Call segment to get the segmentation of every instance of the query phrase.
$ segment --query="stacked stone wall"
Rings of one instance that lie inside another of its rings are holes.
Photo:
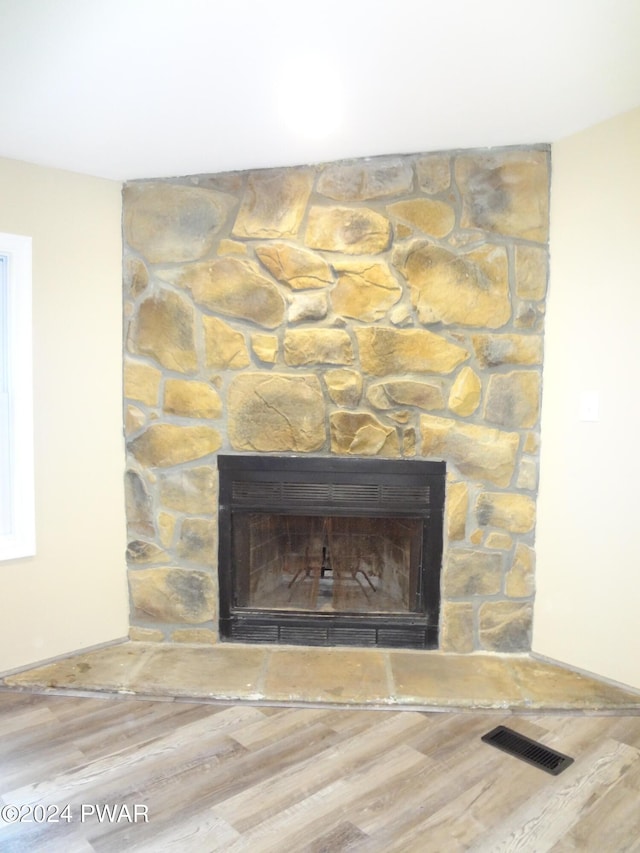
[[[442,584],[441,647],[444,651],[524,651],[530,648],[544,321],[548,259],[549,154],[546,146],[377,158],[291,168],[129,183],[124,188],[124,415],[128,465],[126,479],[132,638],[179,642],[217,641],[217,455],[218,451],[447,460],[448,479]]]

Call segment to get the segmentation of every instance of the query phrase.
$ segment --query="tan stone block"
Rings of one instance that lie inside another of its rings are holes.
[[[269,652],[269,665],[261,670],[267,674],[260,682],[263,693],[275,700],[289,703],[302,700],[313,703],[335,703],[338,696],[341,703],[384,702],[389,693],[388,658],[382,649],[314,648],[310,647],[291,649],[280,647]],[[329,844],[332,853],[337,850],[335,844]]]
[[[456,378],[450,392],[448,404],[451,411],[460,416],[465,417],[474,413],[479,406],[482,387],[481,380],[470,367],[464,366]]]
[[[203,316],[202,320],[204,336],[206,365],[208,369],[214,370],[221,369],[241,369],[251,364],[244,334],[229,325],[219,318],[207,316]]]
[[[424,233],[441,239],[451,232],[455,224],[455,212],[452,206],[442,201],[427,199],[412,199],[412,200],[397,202],[388,206],[387,210],[392,216],[409,223]]]
[[[357,327],[355,331],[359,346],[361,365],[364,372],[379,376],[410,373],[449,373],[469,357],[466,349],[450,342],[441,336],[426,330],[416,329],[400,330],[388,327]]]
[[[355,371],[343,368],[336,369],[327,371],[324,375],[324,380],[327,386],[328,393],[335,404],[343,407],[350,408],[357,406],[361,398],[363,381],[361,375]]]
[[[393,678],[396,688],[396,701],[412,702],[414,707],[427,697],[435,704],[457,710],[463,707],[477,709],[494,709],[506,714],[506,708],[523,706],[523,690],[521,682],[513,672],[518,670],[519,659],[505,661],[494,655],[464,654],[422,654],[398,650],[389,656]],[[429,843],[434,837],[431,831],[426,846],[423,832],[413,850],[435,850],[439,853],[451,853],[453,848],[449,838],[434,846]],[[474,728],[472,717],[458,717],[458,723],[467,730],[460,733],[463,743],[469,743],[470,732],[467,726]],[[442,733],[432,730],[436,752],[440,753]],[[484,755],[468,751],[469,762],[479,759]],[[471,784],[469,777],[458,780],[461,785]],[[480,773],[487,773],[487,767],[477,764]],[[468,823],[466,816],[461,821],[467,827]],[[454,745],[448,742],[446,749]],[[531,772],[521,768],[524,773]],[[491,724],[485,717],[485,723]]]
[[[132,685],[135,690],[141,692],[143,687],[149,687],[148,693],[191,702],[197,697],[199,701],[219,700],[229,702],[255,701],[258,696],[271,696],[263,685],[272,648],[262,645],[248,645],[231,642],[213,647],[207,643],[188,646],[171,642],[156,652],[143,650],[137,657],[143,659],[143,669],[120,663],[120,668],[128,673],[125,685]],[[205,725],[201,723],[200,742],[192,754],[199,767],[201,761],[216,761],[211,753],[205,754],[209,737]],[[167,758],[191,765],[192,757],[184,754],[179,758],[170,747]],[[242,720],[249,722],[248,717],[259,718],[260,712],[253,709],[240,710]],[[171,625],[166,627],[167,633],[185,629],[186,626]],[[215,631],[215,625],[208,623],[198,627]],[[225,741],[225,745],[237,756],[238,746],[231,746]],[[177,849],[187,851],[191,844],[184,845],[180,842]],[[166,707],[169,716],[173,713]],[[91,673],[95,682],[93,669]]]
[[[493,602],[484,602],[479,608],[479,637],[481,649],[503,653],[523,652],[530,651],[533,613],[532,606],[528,603],[523,603],[507,601],[497,601]]]
[[[324,319],[327,315],[329,309],[328,302],[328,296],[324,293],[315,293],[299,293],[294,295],[291,299],[288,310],[288,321],[291,323],[314,321]]]
[[[257,333],[251,336],[251,347],[256,356],[264,363],[274,364],[277,359],[279,346],[278,339],[275,335],[269,335]]]
[[[209,384],[205,382],[174,379],[167,379],[165,383],[164,398],[164,411],[176,415],[195,418],[219,418],[222,412],[222,402],[216,390]]]
[[[123,281],[125,290],[128,292],[132,299],[137,299],[147,287],[149,282],[149,274],[145,264],[140,258],[130,257],[125,260],[123,271]]]
[[[524,442],[524,452],[529,453],[536,453],[539,451],[540,441],[540,435],[534,432],[531,432],[526,434]]]
[[[127,563],[135,565],[138,564],[161,563],[165,563],[169,561],[169,557],[164,549],[153,543],[140,540],[133,540],[128,543],[126,554]]]
[[[387,411],[387,417],[392,420],[396,423],[401,424],[407,424],[411,417],[411,413],[407,410],[397,410],[393,411]]]
[[[161,371],[154,367],[143,363],[136,363],[125,357],[124,370],[124,393],[125,397],[136,400],[150,406],[158,405],[160,383],[162,376]]]
[[[306,247],[349,254],[376,254],[388,249],[391,238],[391,226],[389,220],[375,211],[367,208],[321,207],[315,206],[310,208],[305,239]]]
[[[201,514],[211,514],[215,511],[216,503],[216,485],[215,470],[211,465],[160,473],[159,481],[160,503],[165,507],[182,513]]]
[[[200,571],[173,568],[141,569],[129,571],[129,580],[132,602],[136,617],[150,618],[157,621],[167,623],[175,622],[179,623],[196,624],[210,621],[215,618],[217,603],[216,587],[210,574]]]
[[[518,371],[505,374],[495,374],[490,377],[485,401],[484,412],[485,420],[509,428],[524,428],[533,426],[539,421],[540,411],[541,379],[539,372],[527,371]]]
[[[388,410],[398,406],[413,406],[426,410],[442,409],[444,405],[442,386],[431,383],[412,380],[396,380],[378,383],[371,386],[367,393],[367,398],[373,407],[382,410]]]
[[[331,441],[331,453],[365,456],[375,456],[396,457],[400,455],[398,436],[395,428],[383,424],[370,414],[364,413],[336,412],[330,417]]]
[[[152,424],[144,432],[129,443],[130,451],[141,464],[151,467],[168,467],[201,458],[214,452],[220,448],[221,444],[220,434],[214,429],[207,426],[178,426],[171,424]]]
[[[462,540],[466,537],[466,522],[468,509],[469,495],[468,485],[462,482],[448,484],[446,495],[446,527],[449,541]]]
[[[242,191],[244,184],[244,172],[227,172],[212,174],[202,175],[190,178],[190,181],[201,187],[218,191],[236,196]]]
[[[534,528],[536,516],[536,507],[534,499],[526,495],[507,493],[493,493],[485,492],[480,495],[477,501],[476,508],[478,523],[482,526],[496,527],[514,533],[527,533]]]
[[[157,629],[144,628],[136,626],[131,626],[129,630],[129,638],[131,641],[144,642],[164,642],[164,637],[163,632]]]
[[[255,247],[255,252],[260,261],[277,280],[296,290],[324,288],[333,282],[333,275],[329,266],[321,256],[313,252],[291,246],[285,243],[272,243]]]
[[[462,198],[461,228],[471,228],[541,242],[548,241],[549,201],[549,185],[548,154],[544,151],[523,149],[519,151],[493,151],[486,153],[458,156],[455,165],[455,176]]]
[[[516,292],[521,299],[528,300],[542,300],[546,296],[548,273],[548,253],[546,249],[541,247],[516,245],[515,252]]]
[[[213,261],[193,264],[157,271],[159,277],[191,292],[195,301],[210,310],[228,316],[250,321],[267,328],[274,328],[282,323],[285,313],[285,302],[277,286],[272,281],[261,274],[254,263],[234,257],[225,257]]]
[[[125,502],[127,522],[127,532],[129,536],[153,537],[155,533],[152,498],[141,476],[136,471],[127,470],[125,474]]]
[[[451,169],[450,158],[448,155],[430,154],[418,158],[416,162],[416,170],[420,189],[424,192],[431,194],[435,194],[447,190],[451,184]]]
[[[295,366],[319,364],[351,364],[354,360],[353,350],[350,335],[343,329],[312,329],[286,330],[284,341],[284,354],[286,365]]]
[[[505,432],[483,426],[472,425],[430,415],[424,415],[419,419],[422,437],[422,455],[426,457],[446,459],[451,460],[465,476],[486,480],[500,486],[508,486],[514,472],[519,441],[518,433]]]
[[[521,460],[516,484],[517,488],[535,492],[538,486],[538,468],[536,460],[524,456]]]
[[[412,321],[411,309],[409,305],[404,303],[396,305],[390,312],[389,317],[390,321],[396,326],[401,326],[410,325]]]
[[[174,536],[176,524],[176,520],[175,516],[165,512],[158,512],[158,530],[161,543],[164,548],[168,548],[172,544]]]
[[[411,299],[422,324],[439,323],[498,328],[505,325],[511,317],[507,259],[505,249],[497,246],[484,246],[464,254],[455,254],[443,248],[427,243],[417,242],[408,250],[402,271],[411,288]]]
[[[218,638],[216,632],[209,629],[199,628],[201,629],[180,629],[176,630],[171,633],[171,642],[200,645],[212,645],[216,644]]]
[[[177,294],[167,290],[161,290],[143,301],[139,307],[136,323],[131,329],[129,339],[129,347],[132,352],[149,356],[168,369],[184,373],[194,371],[198,365],[194,339],[194,311],[187,301]]]
[[[480,248],[485,245],[486,241],[485,236],[477,232],[471,232],[456,230],[447,237],[447,242],[456,252],[460,251],[464,252]]]
[[[485,544],[487,548],[506,551],[510,550],[513,544],[513,538],[508,534],[495,531],[491,531],[487,536]]]
[[[146,421],[146,414],[136,406],[129,404],[127,404],[125,412],[125,431],[127,436],[128,436],[136,432],[143,427]]]
[[[447,598],[455,598],[479,595],[493,595],[500,592],[501,588],[503,572],[503,558],[502,554],[488,553],[480,550],[470,549],[449,550],[443,577],[443,595]]]
[[[471,534],[469,538],[471,544],[476,545],[481,545],[483,541],[484,537],[484,532],[480,529],[475,529]]]
[[[416,455],[417,443],[417,435],[414,427],[408,427],[402,431],[402,455],[405,457],[413,457]]]
[[[324,397],[318,378],[314,375],[299,374],[295,376],[280,374],[244,373],[237,376],[231,381],[228,394],[229,423],[228,428],[230,441],[234,449],[258,452],[312,452],[323,446],[326,438]]]
[[[538,303],[524,302],[516,300],[514,307],[514,327],[525,332],[532,331],[541,331],[544,323],[545,307],[543,302]]]
[[[442,602],[440,648],[442,652],[462,654],[472,652],[474,648],[474,622],[473,605],[468,602]]]
[[[402,295],[402,288],[386,264],[379,262],[350,261],[334,264],[338,277],[337,284],[331,294],[331,301],[334,312],[339,315],[364,321],[373,322],[382,318],[392,306],[398,302]]]
[[[542,337],[538,335],[492,334],[472,335],[472,343],[479,363],[484,367],[494,367],[507,364],[522,365],[535,365],[542,364]]]
[[[217,249],[217,255],[221,257],[226,255],[245,256],[248,254],[247,245],[244,243],[229,239],[223,239],[219,241]]]
[[[203,258],[211,249],[217,234],[224,224],[233,199],[226,195],[199,188],[156,182],[142,182],[125,186],[123,197],[123,227],[125,240],[151,263],[179,263]]]
[[[535,590],[535,580],[534,576],[535,566],[535,553],[533,549],[523,543],[519,543],[516,548],[515,556],[513,565],[506,575],[506,594],[512,598],[526,598],[532,596]]]
[[[295,237],[298,233],[312,188],[314,176],[310,169],[298,168],[289,169],[271,169],[250,173],[247,180],[247,187],[232,232],[233,236],[248,238],[274,238]]]
[[[359,201],[409,193],[412,187],[413,173],[410,165],[403,157],[377,157],[370,159],[361,159],[348,163],[335,163],[324,166],[318,178],[317,192],[334,200],[341,201]]]
[[[196,563],[206,566],[213,566],[215,561],[216,531],[216,524],[212,519],[190,518],[185,518],[182,524],[180,535],[176,548],[177,556],[183,561],[190,563]]]

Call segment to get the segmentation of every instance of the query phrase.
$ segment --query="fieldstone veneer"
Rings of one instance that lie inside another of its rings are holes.
[[[544,315],[548,259],[549,151],[544,147],[374,158],[323,165],[128,183],[124,191],[125,428],[128,448],[127,493],[132,639],[214,643],[217,639],[217,451],[446,459],[448,468],[441,632],[442,650],[520,652],[530,648]]]

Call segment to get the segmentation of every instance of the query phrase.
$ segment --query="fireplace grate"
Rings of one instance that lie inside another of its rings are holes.
[[[536,741],[526,737],[505,726],[499,726],[483,736],[481,740],[553,775],[557,775],[573,763],[574,759],[570,757],[551,749]]]

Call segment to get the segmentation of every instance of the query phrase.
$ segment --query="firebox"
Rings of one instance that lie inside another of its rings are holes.
[[[273,456],[263,455],[219,455],[219,538],[220,638],[231,641],[314,645],[437,648],[439,619],[445,483],[445,462]]]

